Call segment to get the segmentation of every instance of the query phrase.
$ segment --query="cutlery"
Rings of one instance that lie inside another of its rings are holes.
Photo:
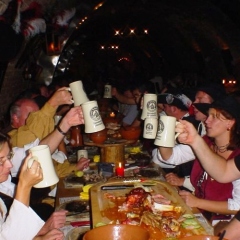
[[[76,227],[90,225],[90,221],[79,221],[75,222],[71,222],[71,224],[70,222],[71,226]]]
[[[218,240],[223,240],[224,236],[226,232],[226,230],[223,230],[221,234],[219,236]]]
[[[79,212],[69,212],[65,215],[67,216],[65,217],[72,216],[80,214],[84,214],[89,213],[89,210],[87,209]]]
[[[129,185],[113,185],[103,186],[102,185],[101,190],[116,190],[130,188],[132,188],[136,185],[131,184]],[[156,184],[144,184],[143,187],[151,187],[155,185]]]

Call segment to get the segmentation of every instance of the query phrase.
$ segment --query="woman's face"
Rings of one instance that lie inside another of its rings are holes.
[[[227,129],[231,129],[231,128],[234,123],[234,120],[230,120],[225,118],[221,113],[217,112],[217,110],[213,108],[210,108],[208,114],[208,116],[205,122],[207,133],[208,136],[214,138],[220,136],[230,130]]]
[[[10,173],[10,171],[13,166],[11,160],[9,160],[10,158],[10,150],[9,146],[7,142],[6,141],[3,145],[1,150],[0,151],[0,183],[5,182],[7,180]]]

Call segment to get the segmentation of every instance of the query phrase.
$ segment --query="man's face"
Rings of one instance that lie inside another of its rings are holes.
[[[198,91],[195,96],[195,100],[194,103],[212,103],[213,101],[212,97],[211,97],[206,93],[202,91]]]
[[[138,89],[134,89],[132,92],[133,96],[135,100],[136,104],[139,104],[143,95]]]
[[[49,97],[49,92],[47,87],[46,86],[42,86],[40,89],[41,95],[47,98]]]
[[[128,98],[133,98],[133,95],[131,91],[130,90],[126,90],[126,92],[125,90],[123,95]]]
[[[213,101],[213,99],[206,93],[202,91],[198,91],[196,94],[194,103],[212,103]],[[204,115],[204,114],[199,111],[198,110],[198,109],[194,107],[194,112],[195,118],[196,120],[204,122],[207,118],[208,117]]]
[[[163,109],[167,116],[171,116],[175,117],[173,112],[172,111],[172,106],[171,106],[167,104],[163,104]]]
[[[26,124],[26,120],[31,112],[38,111],[39,109],[38,105],[32,102],[28,102],[24,104],[23,103],[21,107],[20,108],[20,116],[18,118],[18,127],[20,127]]]

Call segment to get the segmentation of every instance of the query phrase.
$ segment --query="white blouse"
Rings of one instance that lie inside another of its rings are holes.
[[[0,199],[0,239],[3,240],[32,240],[37,234],[44,224],[44,222],[31,208],[26,206],[20,202],[15,199],[14,200],[9,212],[9,214],[6,219],[6,216],[7,210],[5,205],[1,198]]]

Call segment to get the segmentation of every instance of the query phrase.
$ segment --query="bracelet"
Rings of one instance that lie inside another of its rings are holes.
[[[66,133],[62,131],[59,125],[57,125],[56,128],[61,134],[65,136],[66,134]]]

